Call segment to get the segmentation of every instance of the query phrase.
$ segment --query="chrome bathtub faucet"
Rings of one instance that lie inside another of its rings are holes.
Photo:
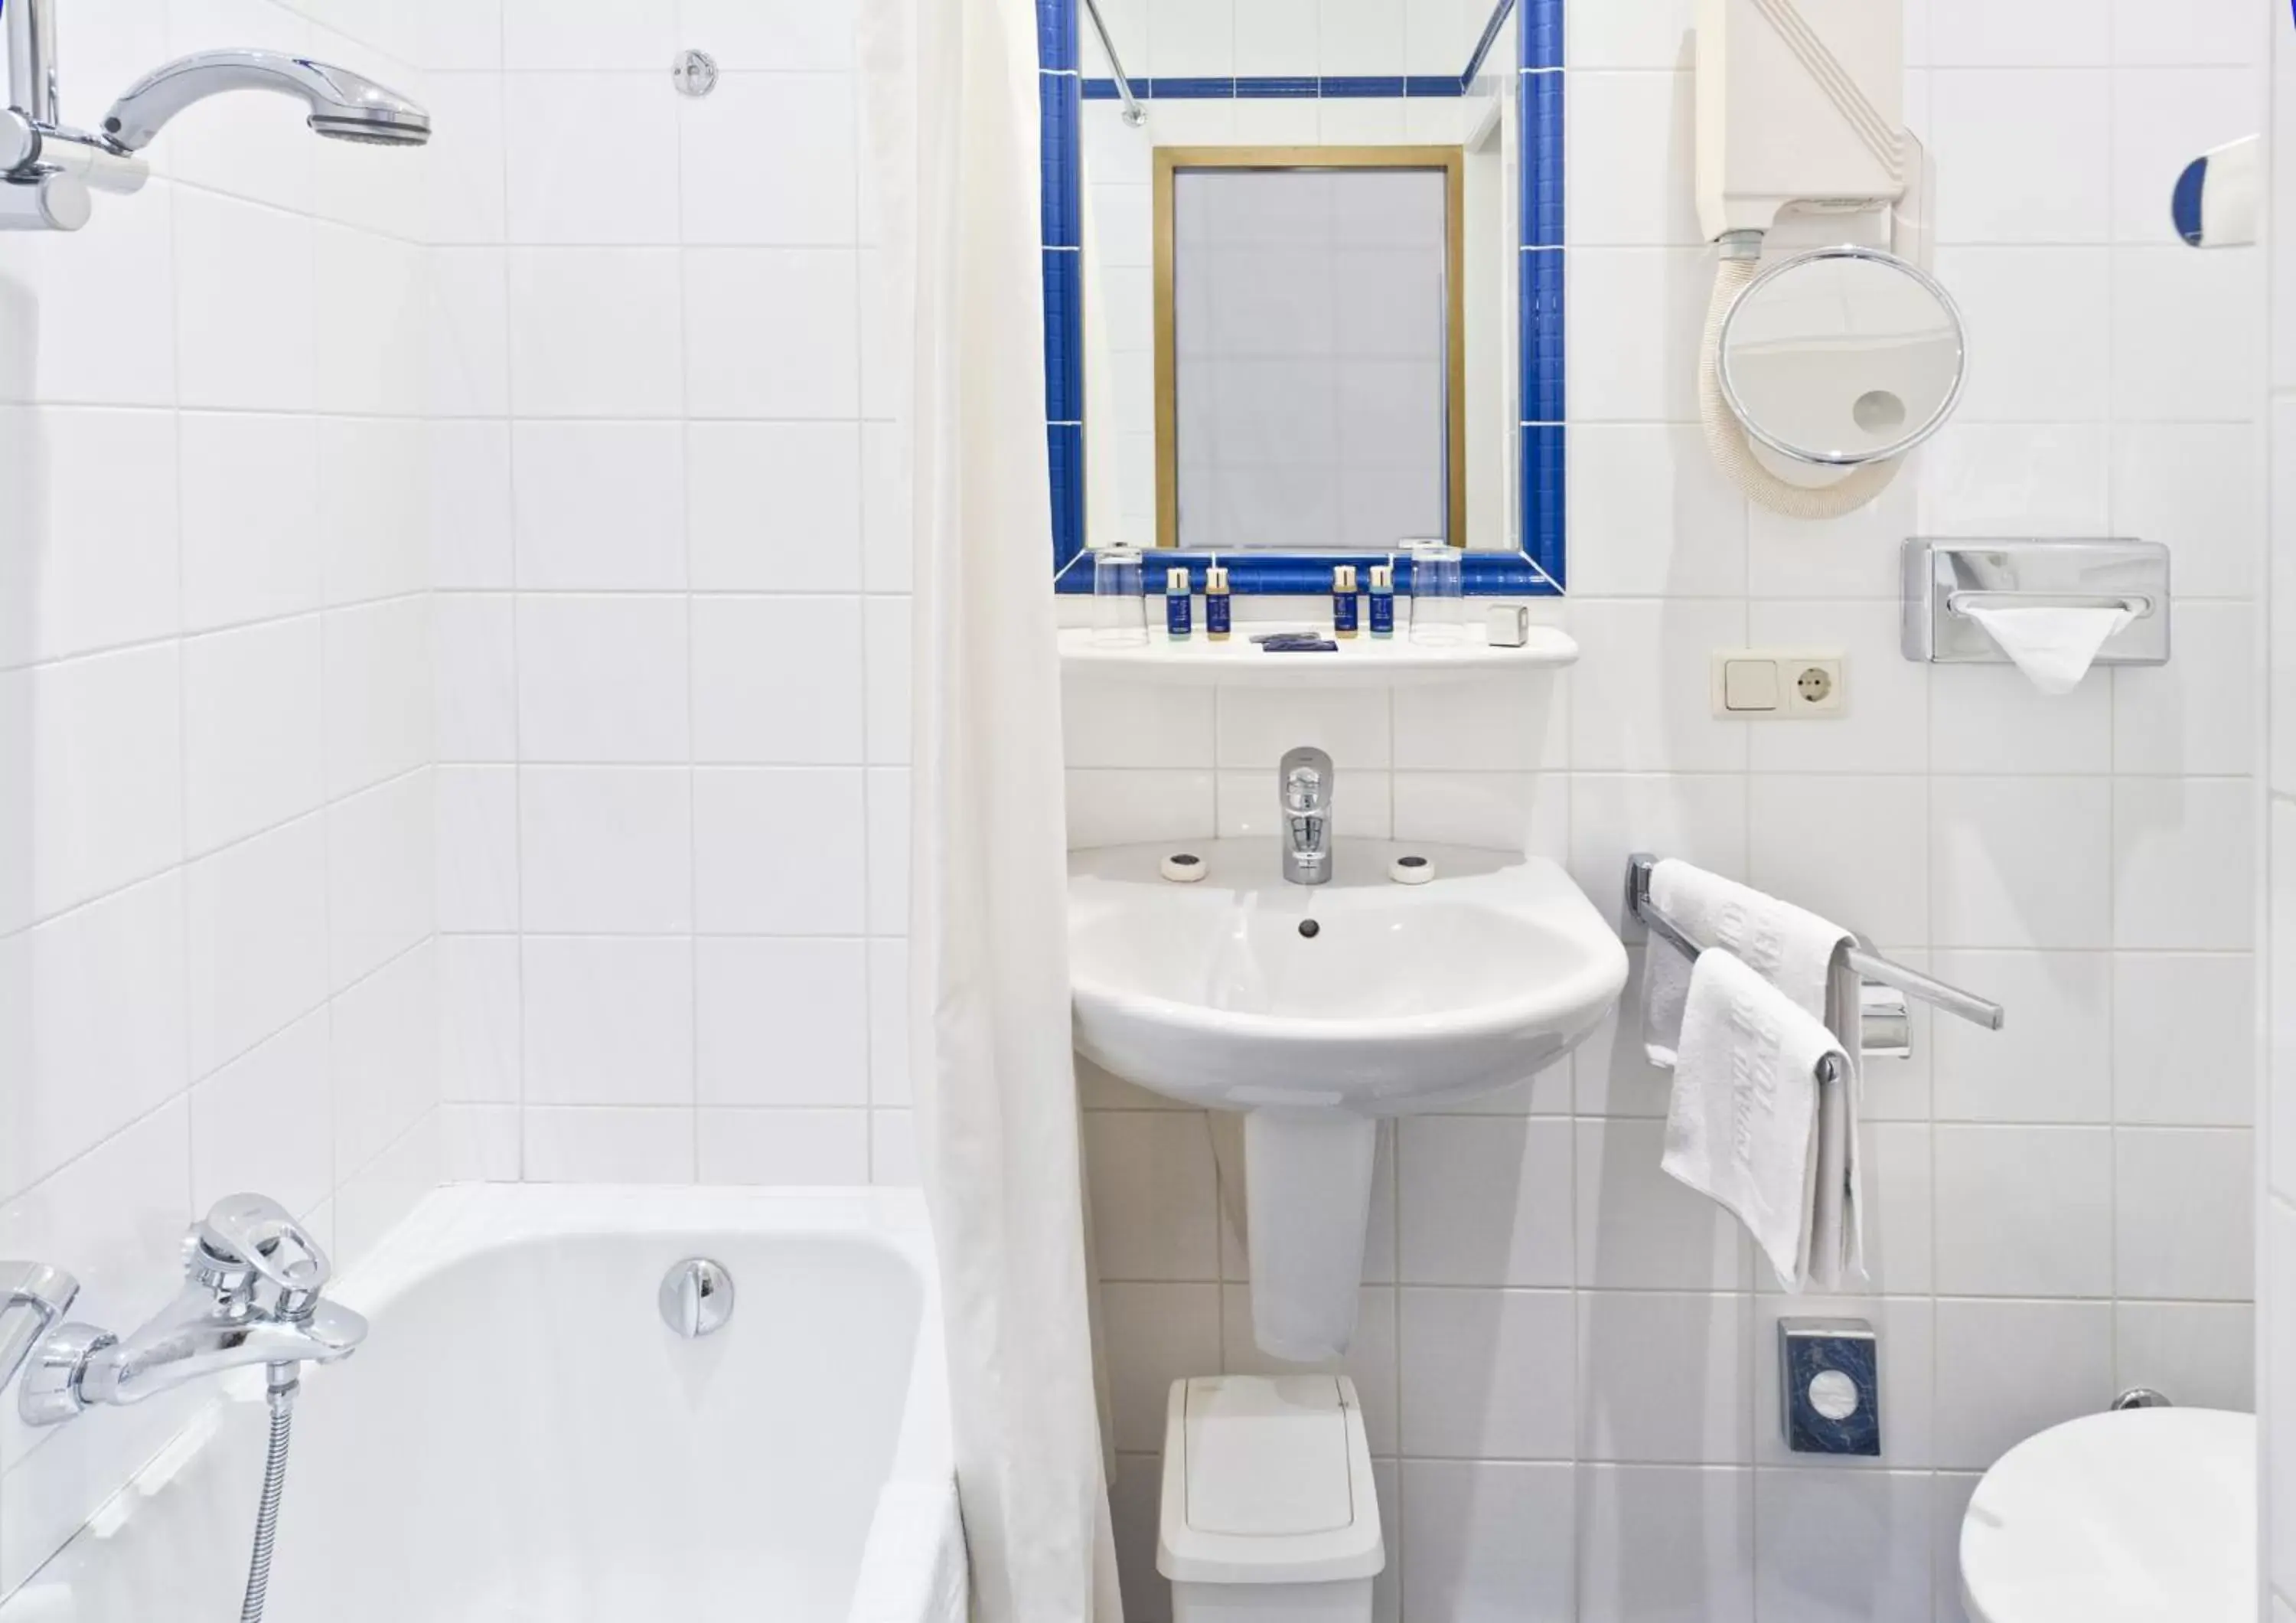
[[[1303,746],[1285,753],[1279,766],[1279,788],[1285,836],[1283,854],[1283,877],[1291,883],[1311,886],[1327,883],[1332,871],[1329,820],[1334,782],[1334,769],[1330,755],[1319,749]]]
[[[184,1248],[185,1287],[159,1315],[123,1338],[86,1323],[65,1323],[39,1340],[24,1369],[18,1409],[24,1422],[39,1427],[68,1421],[94,1405],[130,1405],[206,1377],[253,1363],[277,1366],[336,1363],[355,1352],[368,1332],[362,1315],[322,1299],[332,1269],[325,1254],[286,1209],[261,1195],[242,1194],[225,1199],[189,1232]]]

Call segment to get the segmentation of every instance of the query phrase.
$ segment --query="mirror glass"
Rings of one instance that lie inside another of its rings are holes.
[[[1719,373],[1728,405],[1755,441],[1796,461],[1829,465],[1853,465],[1899,457],[1942,426],[1958,394],[1966,358],[1959,314],[1937,284],[1907,262],[1874,251],[1845,249],[1808,253],[1767,269],[1746,288],[1725,321]]]
[[[1464,526],[1463,362],[1458,257],[1459,152],[1317,153],[1302,168],[1240,150],[1171,153],[1158,177],[1159,468],[1165,544],[1196,549],[1389,550],[1414,539],[1453,538]]]

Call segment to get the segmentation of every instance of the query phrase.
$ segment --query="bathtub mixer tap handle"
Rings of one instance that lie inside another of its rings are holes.
[[[31,1353],[19,1394],[19,1413],[26,1423],[42,1427],[67,1421],[97,1404],[127,1405],[225,1371],[256,1364],[270,1365],[273,1384],[304,1363],[331,1363],[351,1355],[369,1330],[363,1316],[320,1298],[332,1273],[326,1255],[286,1210],[262,1196],[235,1195],[222,1201],[189,1232],[184,1247],[185,1285],[156,1317],[124,1337],[86,1323],[66,1323],[40,1336]]]

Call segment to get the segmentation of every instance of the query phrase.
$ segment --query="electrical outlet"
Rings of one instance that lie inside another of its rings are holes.
[[[1711,702],[1717,717],[1757,720],[1824,720],[1840,718],[1847,712],[1846,657],[1841,650],[1751,649],[1714,651],[1711,664]]]

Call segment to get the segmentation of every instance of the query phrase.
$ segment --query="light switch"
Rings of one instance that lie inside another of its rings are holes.
[[[1730,712],[1775,712],[1779,706],[1778,665],[1773,660],[1726,660],[1724,667],[1724,697],[1726,709]]]

